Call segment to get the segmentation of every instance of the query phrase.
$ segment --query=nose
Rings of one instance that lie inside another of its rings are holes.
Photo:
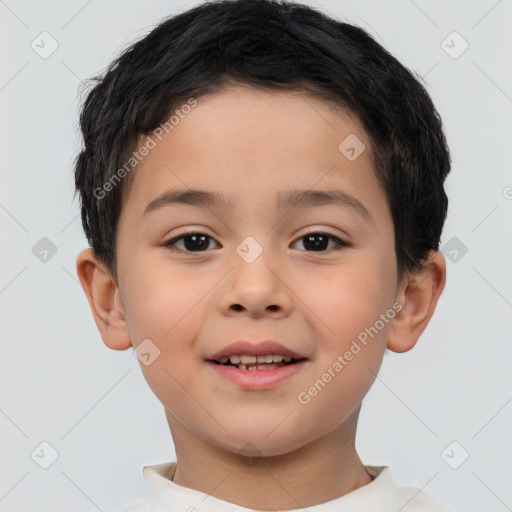
[[[226,277],[224,284],[219,293],[218,302],[218,307],[224,315],[246,315],[252,318],[267,316],[276,319],[288,316],[291,312],[293,304],[292,298],[293,294],[281,265],[281,272],[277,260],[270,261],[271,256],[264,251],[255,261],[249,262],[245,260],[237,254],[234,255],[233,267]]]

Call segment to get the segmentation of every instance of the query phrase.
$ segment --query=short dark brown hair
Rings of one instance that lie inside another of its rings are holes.
[[[131,174],[99,197],[98,191],[115,176],[134,150],[141,135],[148,134],[166,121],[177,106],[191,98],[214,93],[230,82],[241,83],[274,91],[299,90],[330,103],[347,109],[357,116],[370,138],[376,174],[386,193],[394,225],[398,277],[405,271],[420,269],[432,249],[437,251],[447,211],[448,201],[443,185],[450,168],[450,157],[440,118],[428,94],[418,78],[361,28],[334,19],[306,5],[278,0],[222,0],[207,2],[164,20],[147,35],[127,48],[107,69],[103,75],[91,79],[95,84],[86,97],[80,116],[84,147],[75,160],[75,192],[80,194],[82,224],[89,243],[98,259],[104,263],[117,281],[116,260],[116,232],[123,201],[131,181]]]

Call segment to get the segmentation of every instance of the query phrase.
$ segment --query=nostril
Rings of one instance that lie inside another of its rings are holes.
[[[235,311],[240,311],[245,309],[242,305],[238,304],[233,304],[232,307]],[[276,311],[280,310],[278,305],[271,305],[266,307],[267,310]]]

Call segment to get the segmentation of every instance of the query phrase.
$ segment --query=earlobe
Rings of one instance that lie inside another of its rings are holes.
[[[127,327],[125,311],[119,291],[111,274],[102,263],[95,256],[91,248],[80,251],[76,261],[77,274],[87,298],[96,324],[104,342],[108,347],[114,350],[124,350],[132,346],[131,339]]]
[[[392,321],[388,337],[387,348],[395,352],[405,352],[412,349],[427,326],[433,314],[440,296],[444,288],[446,277],[446,262],[442,253],[438,251],[431,251],[429,259],[419,271],[406,275],[399,288],[396,299],[402,306],[401,310]]]

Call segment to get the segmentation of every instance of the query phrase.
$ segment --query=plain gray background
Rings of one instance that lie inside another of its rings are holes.
[[[1,147],[0,223],[2,238],[0,285],[1,336],[0,443],[0,511],[109,511],[137,502],[147,495],[141,467],[174,459],[174,449],[162,407],[145,382],[132,349],[122,352],[108,350],[99,336],[75,270],[76,254],[87,246],[73,194],[72,164],[80,145],[77,128],[78,90],[82,80],[98,74],[128,43],[146,34],[160,19],[198,3],[156,0],[134,1],[0,1],[1,64],[0,69]],[[512,504],[510,427],[512,423],[511,349],[512,305],[512,176],[511,169],[512,143],[511,0],[464,0],[325,1],[307,2],[338,18],[362,26],[403,63],[423,77],[444,122],[454,164],[446,185],[451,204],[443,236],[448,272],[447,285],[431,323],[411,353],[387,355],[376,382],[363,403],[357,446],[364,464],[390,465],[395,483],[422,488],[458,512],[511,510]],[[42,52],[41,37],[48,52],[55,39],[59,47],[45,59],[31,47],[34,40]],[[42,262],[40,248],[50,243],[56,247]],[[46,470],[40,466],[53,451],[59,456]]]

